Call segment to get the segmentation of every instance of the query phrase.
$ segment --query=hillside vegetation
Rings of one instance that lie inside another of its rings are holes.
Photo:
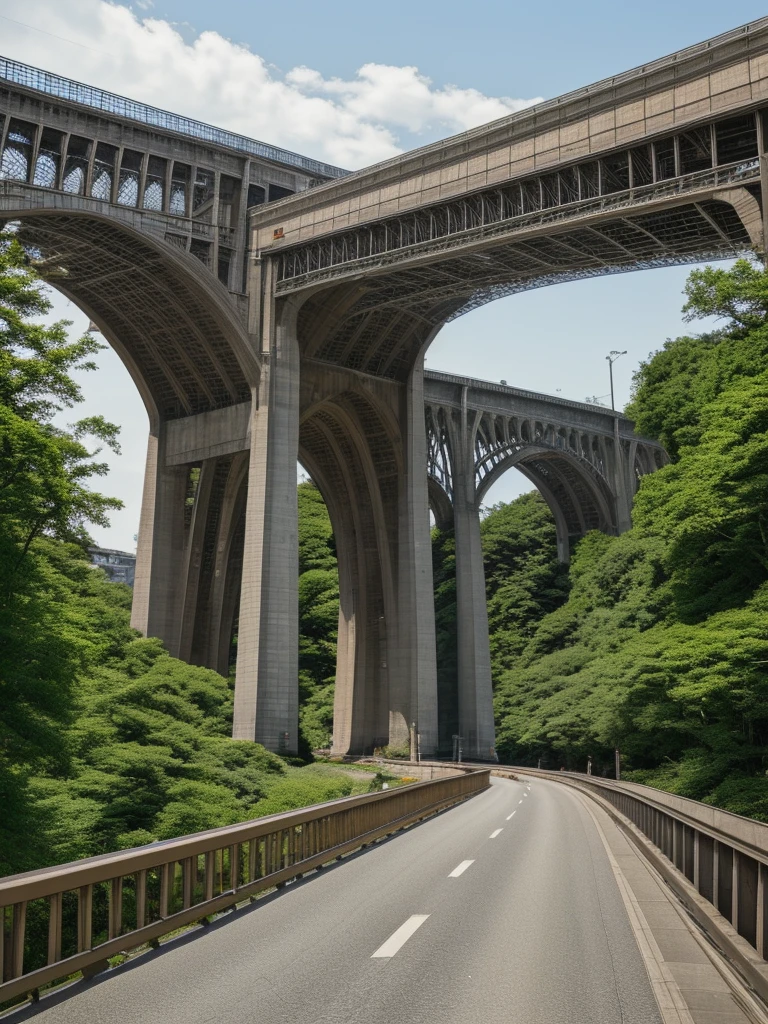
[[[768,274],[743,259],[730,270],[693,271],[687,286],[687,317],[719,316],[723,326],[716,332],[671,340],[639,367],[629,411],[640,433],[663,441],[673,464],[643,480],[633,510],[633,529],[617,539],[591,533],[577,546],[570,568],[568,600],[538,622],[512,666],[495,657],[498,746],[503,760],[531,763],[541,756],[548,765],[583,769],[590,754],[599,770],[608,768],[617,745],[633,778],[768,821],[768,614]],[[506,619],[514,624],[521,613],[518,604],[509,602]]]
[[[198,831],[378,787],[378,779],[353,778],[327,765],[293,766],[254,743],[231,741],[232,690],[229,682],[214,672],[171,659],[157,640],[143,638],[129,627],[130,589],[112,582],[89,564],[85,551],[90,525],[106,525],[108,512],[120,504],[86,486],[107,471],[99,456],[99,445],[117,446],[117,428],[98,417],[78,421],[66,430],[53,426],[56,413],[76,406],[82,398],[72,372],[90,368],[98,344],[91,335],[70,342],[64,322],[45,327],[38,322],[51,308],[46,293],[13,235],[0,235],[0,805],[0,875]],[[333,661],[336,608],[328,619],[323,604],[336,599],[335,571],[327,578],[330,531],[312,528],[312,496],[302,493],[303,567],[302,665],[324,677]],[[321,698],[310,692],[302,713],[311,726],[313,702]],[[324,507],[317,507],[316,520],[328,523]]]

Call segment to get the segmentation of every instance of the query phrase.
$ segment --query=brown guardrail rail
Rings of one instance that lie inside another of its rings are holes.
[[[762,998],[768,999],[768,824],[720,809],[704,803],[635,783],[614,781],[579,773],[500,766],[492,769],[493,774],[528,775],[566,783],[604,801],[648,840],[649,848],[641,849],[659,870],[701,926],[737,966]]]
[[[488,788],[490,770],[480,770],[376,793],[345,798],[205,832],[0,879],[0,1003],[77,972],[91,973],[106,965],[108,958],[149,942],[298,876]]]
[[[495,776],[532,776],[568,784],[604,800],[639,831],[660,854],[657,864],[701,925],[736,962],[763,999],[768,998],[768,824],[690,799],[640,784],[601,778],[580,773],[512,766],[493,765],[491,771]],[[691,900],[690,893],[675,885],[673,875],[664,869],[665,864],[683,876],[701,900]],[[475,765],[421,761],[419,767],[450,768],[471,771]]]

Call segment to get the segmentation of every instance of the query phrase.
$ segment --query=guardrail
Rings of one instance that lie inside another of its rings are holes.
[[[0,78],[24,87],[163,130],[186,135],[218,145],[237,150],[332,179],[345,176],[351,172],[326,163],[222,129],[91,86],[0,56]]]
[[[633,825],[658,852],[654,860],[649,849],[641,849],[653,862],[701,926],[735,963],[764,1000],[768,1000],[768,909],[766,898],[768,875],[768,825],[706,804],[639,784],[609,780],[578,773],[500,766],[492,770],[493,774],[528,775],[566,783],[604,800]]]
[[[346,798],[175,839],[0,879],[0,1003],[80,971],[89,974],[107,966],[108,958],[137,947],[290,880],[488,788],[490,771],[486,769],[401,787],[389,791]]]
[[[498,765],[490,769],[493,775],[531,776],[570,784],[588,793],[600,796],[635,826],[677,871],[681,873],[703,900],[714,908],[757,955],[744,960],[745,949],[733,951],[764,998],[768,995],[768,824],[736,814],[693,800],[635,783],[615,781],[577,773]],[[430,765],[449,767],[449,762],[421,762],[422,769]],[[474,765],[452,764],[454,768],[472,771]],[[705,928],[712,922],[699,919]]]

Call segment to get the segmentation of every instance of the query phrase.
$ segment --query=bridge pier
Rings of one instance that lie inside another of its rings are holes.
[[[263,365],[260,384],[253,394],[250,433],[250,452],[240,604],[233,738],[255,740],[274,750],[290,753],[298,751],[298,518],[296,480],[299,424],[300,363],[293,304],[283,304],[271,330],[272,317],[265,317]]]
[[[486,590],[480,524],[480,505],[476,491],[474,450],[475,416],[471,414],[473,422],[468,423],[467,388],[462,388],[461,409],[453,420],[452,468],[456,580],[457,673],[458,681],[458,728],[462,741],[463,756],[471,759],[496,760],[493,700]]]
[[[173,656],[179,655],[181,588],[185,550],[184,505],[190,468],[183,466],[167,466],[166,461],[167,424],[161,424],[149,434],[137,548],[137,559],[131,619],[131,625],[147,636],[159,637]]]
[[[398,608],[397,671],[394,675],[390,703],[390,742],[401,745],[409,740],[408,727],[416,727],[422,756],[433,756],[438,746],[437,676],[432,558],[427,477],[424,468],[427,462],[427,449],[424,425],[424,378],[423,359],[419,359],[404,388],[405,409],[402,418],[404,454],[404,477],[401,498],[398,546]]]

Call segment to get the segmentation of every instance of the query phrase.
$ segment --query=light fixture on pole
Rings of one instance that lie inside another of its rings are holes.
[[[615,361],[623,355],[627,354],[627,350],[621,351],[613,350],[605,357],[609,363],[610,384],[611,398],[611,407],[615,412],[614,388],[612,368]]]

